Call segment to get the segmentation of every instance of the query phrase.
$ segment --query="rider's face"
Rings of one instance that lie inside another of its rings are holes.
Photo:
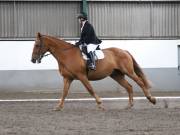
[[[79,18],[78,20],[80,24],[82,22],[83,21]]]

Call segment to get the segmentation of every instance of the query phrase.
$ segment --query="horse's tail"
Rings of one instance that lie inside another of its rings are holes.
[[[151,83],[146,77],[141,68],[132,55],[128,52],[128,53],[131,57],[133,61],[134,70],[135,72],[138,76],[139,77],[141,78],[144,84],[147,89],[151,88]]]

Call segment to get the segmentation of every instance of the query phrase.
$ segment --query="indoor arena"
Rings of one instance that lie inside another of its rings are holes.
[[[177,135],[180,131],[180,0],[0,0],[0,134],[5,135]],[[83,31],[86,22],[89,22],[94,29],[96,35],[102,42],[98,44],[99,48],[103,52],[105,57],[95,61],[96,66],[96,70],[88,69],[88,63],[82,56],[80,48],[76,44],[82,39]],[[82,13],[86,15],[85,23],[79,23],[79,15]]]

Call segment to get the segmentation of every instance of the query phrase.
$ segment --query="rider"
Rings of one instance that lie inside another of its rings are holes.
[[[101,42],[103,42],[99,39],[98,39],[95,33],[93,26],[88,22],[87,17],[85,14],[80,14],[78,17],[79,22],[81,25],[81,34],[80,39],[75,45],[77,46],[82,45],[82,47],[86,48],[86,52],[87,52],[86,54],[90,60],[87,62],[89,63],[88,66],[91,70],[96,70],[95,61],[94,53],[93,53]]]

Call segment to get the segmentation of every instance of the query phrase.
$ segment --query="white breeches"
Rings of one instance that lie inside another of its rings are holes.
[[[94,44],[88,44],[87,47],[88,54],[91,50],[92,52],[95,51],[98,45]]]

